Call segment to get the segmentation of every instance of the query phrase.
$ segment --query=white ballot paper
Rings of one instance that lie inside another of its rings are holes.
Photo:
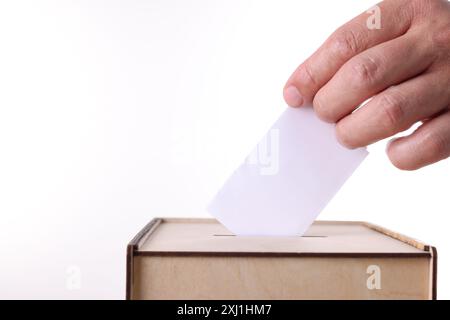
[[[311,107],[288,108],[274,124],[262,140],[246,159],[228,179],[207,208],[207,210],[235,235],[273,236],[303,235],[319,214],[353,172],[368,154],[365,148],[350,150],[340,145],[336,139],[334,125],[320,121]]]

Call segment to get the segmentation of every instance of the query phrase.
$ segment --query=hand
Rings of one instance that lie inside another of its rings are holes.
[[[421,126],[411,135],[395,139],[388,144],[387,153],[392,163],[400,169],[413,170],[446,158],[450,156],[450,2],[441,0],[386,0],[337,29],[313,55],[300,65],[290,78],[284,88],[284,98],[290,106],[297,107],[311,102],[317,114],[322,119],[329,122],[336,122],[336,134],[339,141],[345,146],[351,148],[362,147],[406,130],[416,123],[422,121]],[[368,98],[373,98],[359,108]]]

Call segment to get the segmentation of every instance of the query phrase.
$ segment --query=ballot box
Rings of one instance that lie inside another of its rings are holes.
[[[235,236],[214,219],[157,218],[153,220],[139,232],[129,244],[127,250],[126,299],[436,299],[437,253],[435,248],[387,229],[365,222],[329,221],[316,221],[303,236],[268,237],[258,236]]]

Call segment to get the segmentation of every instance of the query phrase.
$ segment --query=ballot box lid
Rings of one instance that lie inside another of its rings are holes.
[[[303,236],[236,236],[232,234],[215,219],[156,218],[146,225],[134,238],[129,245],[129,249],[135,255],[175,254],[196,255],[263,255],[298,256],[318,256],[322,255],[331,256],[407,256],[411,257],[430,256],[433,248],[416,240],[367,222],[353,221],[316,221]]]

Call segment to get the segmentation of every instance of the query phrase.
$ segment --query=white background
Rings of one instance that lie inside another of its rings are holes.
[[[15,1],[1,0],[0,5],[0,298],[125,298],[125,245],[139,229],[155,216],[207,216],[204,207],[221,184],[285,107],[282,97],[282,88],[291,71],[317,47],[336,27],[373,5],[372,1],[157,0],[135,1]],[[439,298],[450,298],[450,204],[449,200],[450,162],[445,161],[416,172],[402,172],[392,167],[384,153],[385,141],[368,148],[371,154],[321,215],[321,219],[349,219],[370,221],[422,240],[436,246],[439,252]],[[81,275],[81,286],[73,288],[68,282],[74,270]]]

